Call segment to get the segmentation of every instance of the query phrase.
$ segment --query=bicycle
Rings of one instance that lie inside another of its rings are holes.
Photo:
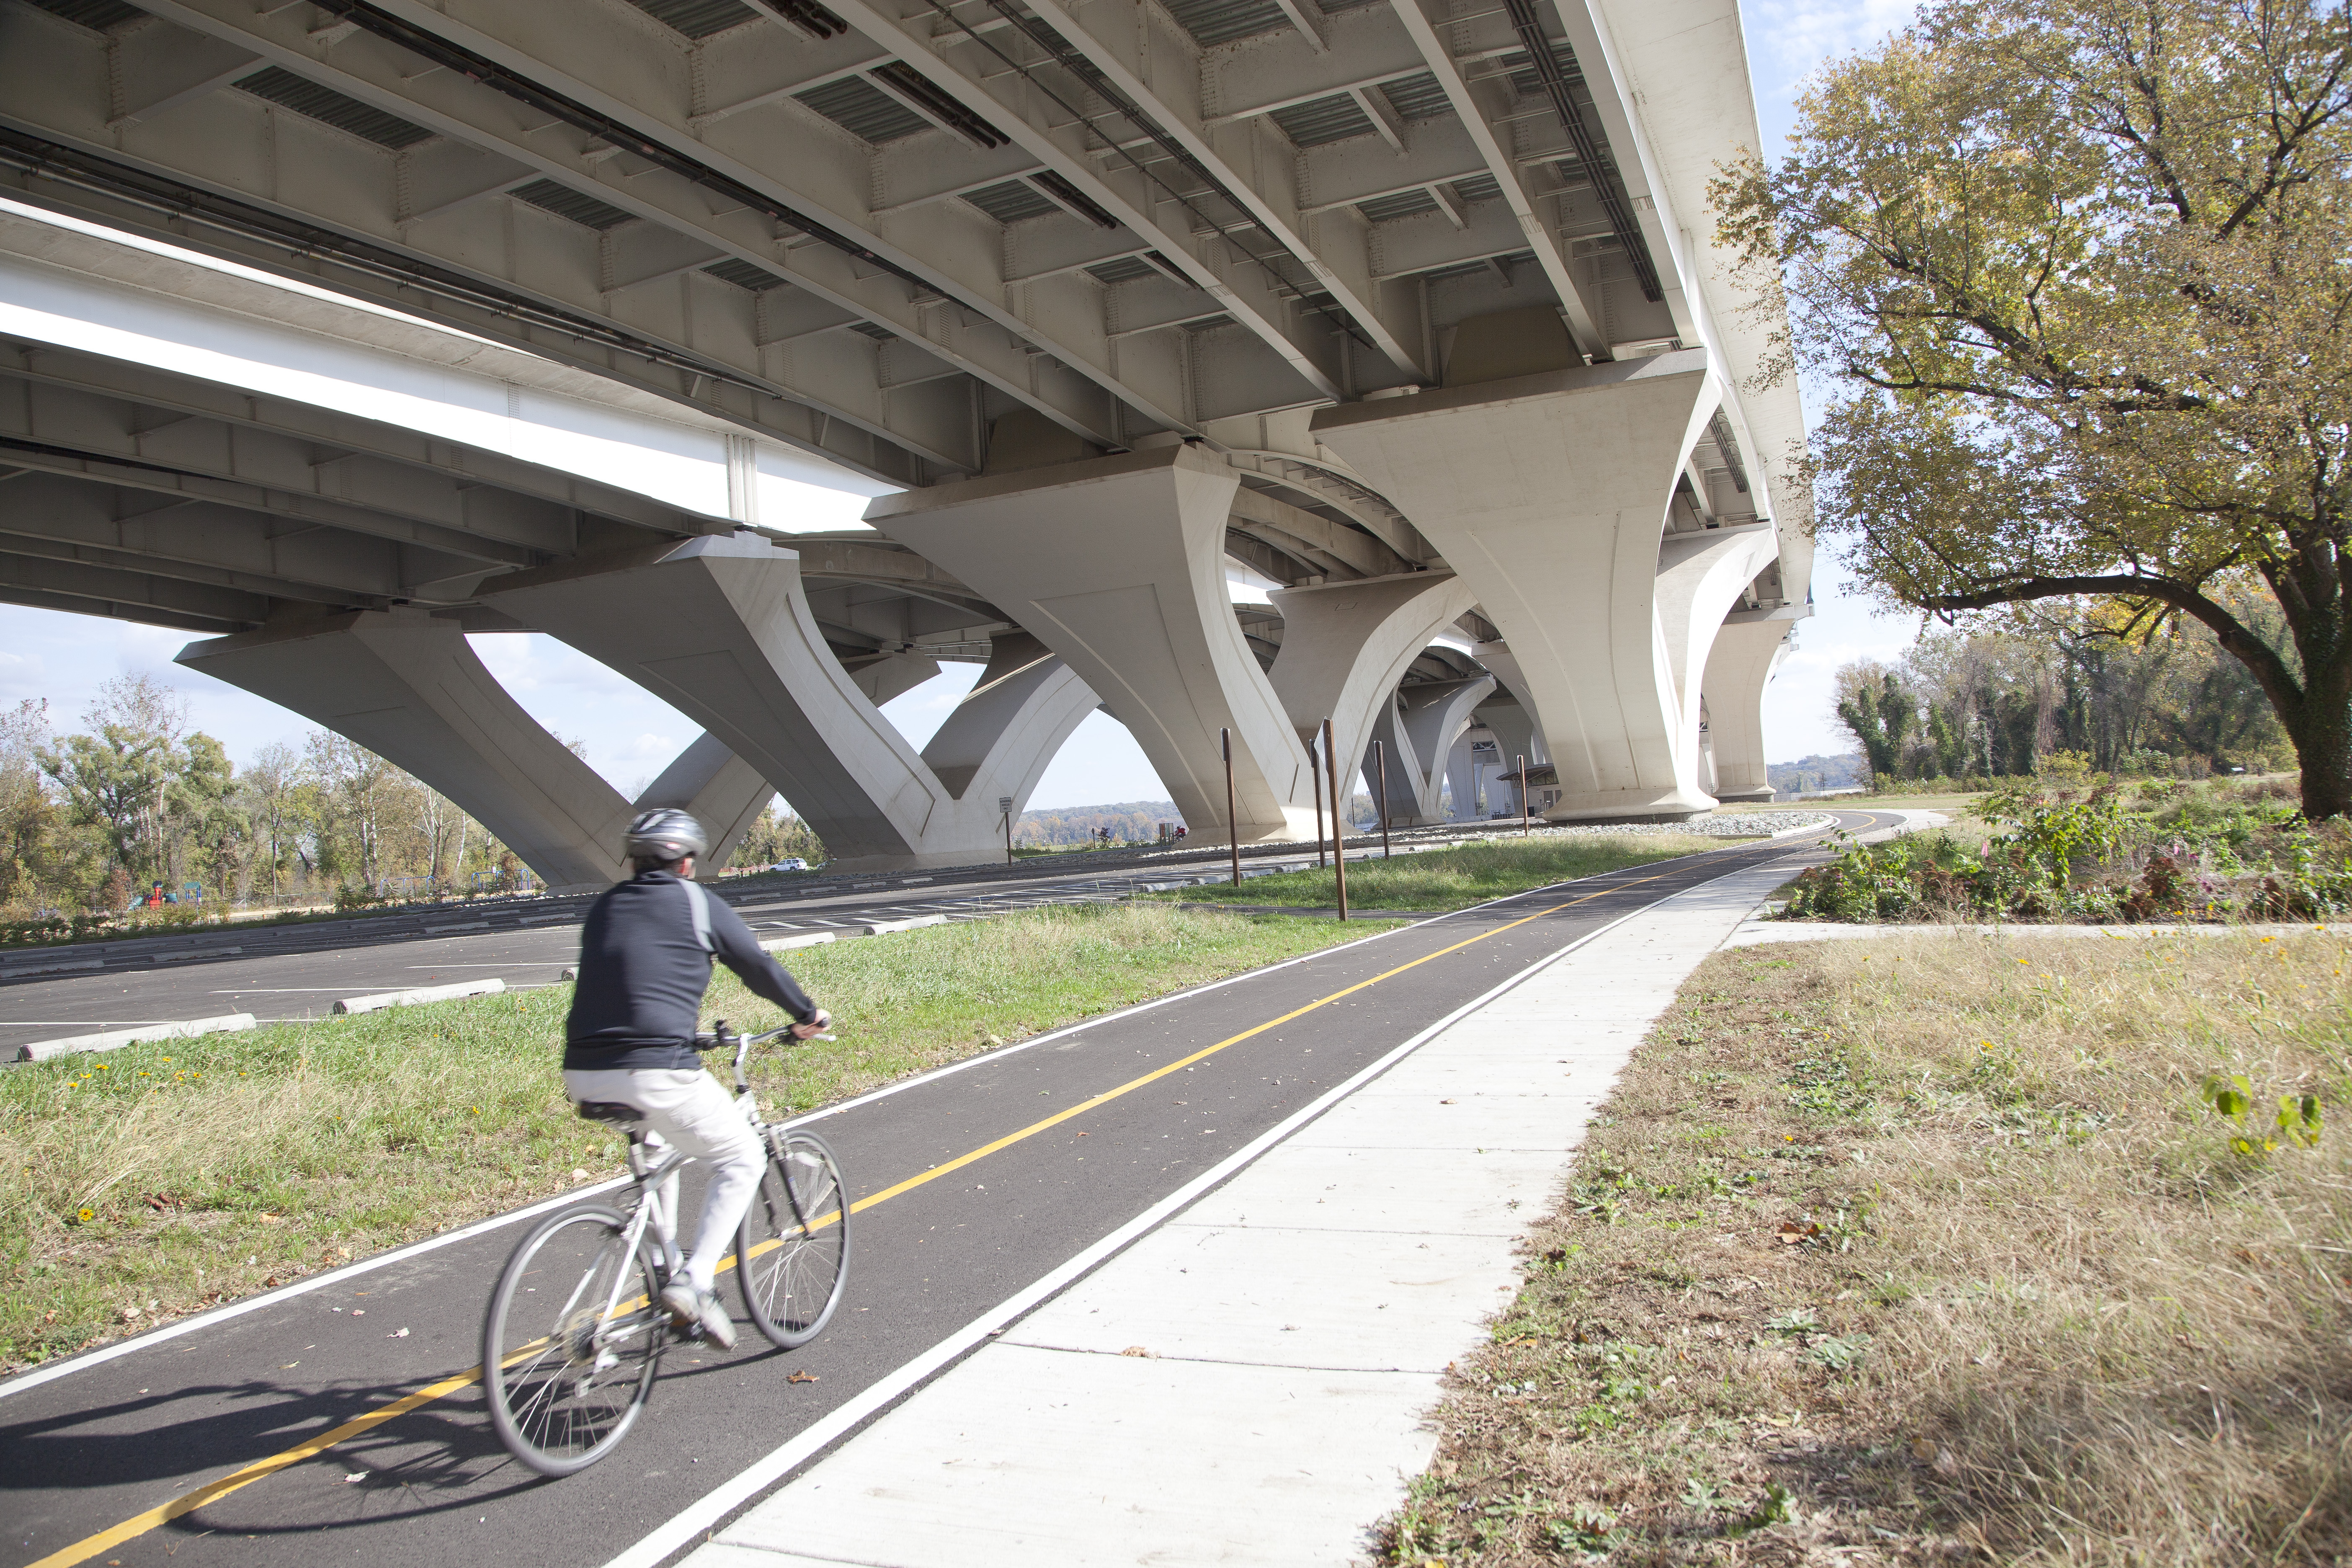
[[[506,1449],[534,1472],[555,1478],[579,1473],[610,1453],[629,1432],[649,1396],[667,1344],[702,1338],[699,1324],[678,1328],[659,1304],[659,1294],[680,1262],[667,1177],[692,1160],[638,1127],[640,1113],[625,1104],[582,1102],[580,1116],[625,1127],[635,1191],[623,1210],[604,1204],[569,1210],[542,1222],[516,1247],[494,1288],[482,1331],[482,1375],[494,1426]],[[733,1262],[742,1300],[761,1334],[781,1351],[803,1347],[824,1330],[842,1298],[848,1263],[850,1209],[837,1161],[821,1138],[763,1121],[743,1069],[751,1047],[790,1032],[734,1036],[721,1020],[696,1046],[707,1050],[732,1044],[735,1100],[770,1153],[766,1171],[739,1227]]]

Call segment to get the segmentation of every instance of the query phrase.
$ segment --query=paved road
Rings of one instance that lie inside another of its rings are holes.
[[[811,1348],[781,1355],[750,1334],[733,1354],[673,1352],[649,1410],[625,1448],[586,1477],[545,1483],[509,1461],[488,1429],[478,1387],[467,1384],[179,1518],[110,1542],[92,1537],[471,1365],[488,1285],[520,1233],[510,1226],[413,1256],[22,1391],[0,1384],[5,1563],[235,1565],[483,1560],[575,1568],[604,1562],[735,1473],[1414,1034],[1576,938],[1673,891],[1772,858],[1811,858],[1811,837],[1633,869],[1399,930],[1028,1047],[1013,1047],[820,1119],[859,1194],[878,1194],[1161,1067],[1362,984],[1076,1118],[902,1193],[860,1214],[849,1297],[831,1330]],[[1885,816],[1839,813],[1849,829],[1890,825]]]
[[[266,1022],[323,1015],[339,997],[497,976],[512,988],[552,984],[578,954],[579,924],[590,900],[583,896],[392,913],[378,917],[75,944],[0,955],[0,1059],[12,1059],[23,1043],[127,1026],[248,1012]],[[712,884],[765,937],[935,914],[963,921],[1039,904],[1111,900],[1144,886],[1174,885],[1218,874],[1201,852],[1141,859],[1105,856],[1115,864],[1073,871],[1050,862],[857,879],[826,878],[805,884],[724,880]],[[1313,851],[1286,847],[1250,853],[1250,869],[1279,869],[1313,863]]]

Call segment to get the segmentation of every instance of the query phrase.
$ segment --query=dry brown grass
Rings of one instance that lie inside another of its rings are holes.
[[[1528,1230],[1526,1282],[1485,1347],[1449,1379],[1439,1458],[1382,1533],[1388,1562],[1447,1564],[1913,1563],[1969,1559],[2038,1564],[2341,1563],[2352,1560],[2352,1131],[2334,1123],[2352,1089],[2345,938],[2327,935],[2031,942],[1911,936],[1718,953],[1690,980],[1598,1117],[1557,1212]],[[2320,1095],[2331,1122],[2315,1147],[2243,1156],[2200,1089],[2210,1072],[2246,1075],[2262,1114],[2289,1089]]]

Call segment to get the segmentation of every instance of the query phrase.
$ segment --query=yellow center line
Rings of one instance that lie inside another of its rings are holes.
[[[852,1204],[850,1213],[859,1213],[903,1194],[1288,1022],[1426,963],[1549,915],[1673,874],[1662,871],[1580,896],[1493,928],[1343,988],[1231,1037]],[[68,1568],[421,1406],[481,1380],[480,1366],[424,1387],[273,1456],[264,1458],[29,1564],[26,1568]],[[753,1250],[756,1257],[782,1243],[772,1240]],[[719,1264],[720,1272],[735,1265],[731,1254]]]

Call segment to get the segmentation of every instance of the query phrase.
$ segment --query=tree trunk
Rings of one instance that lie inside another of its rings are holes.
[[[2296,749],[2300,772],[2304,815],[2314,821],[2352,814],[2352,709],[2343,701],[2310,697],[2296,705],[2297,712],[2281,714]]]

